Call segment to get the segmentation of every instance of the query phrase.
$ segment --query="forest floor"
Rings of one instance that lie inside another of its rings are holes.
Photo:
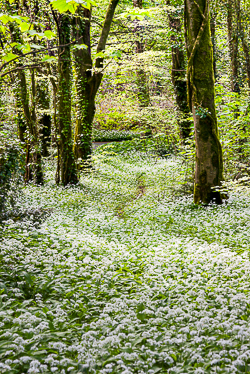
[[[79,186],[64,188],[55,186],[52,176],[53,168],[48,169],[46,185],[42,187],[31,185],[25,187],[17,202],[19,215],[5,222],[0,243],[0,343],[0,373],[104,373],[142,374],[165,373],[250,373],[250,264],[249,255],[250,233],[250,194],[231,193],[227,203],[221,206],[195,207],[190,196],[184,196],[177,185],[184,179],[183,166],[178,158],[158,159],[132,154],[128,156],[103,151],[95,156],[95,169],[82,177]]]

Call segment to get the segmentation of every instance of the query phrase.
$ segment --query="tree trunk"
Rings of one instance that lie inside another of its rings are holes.
[[[26,133],[27,128],[26,123],[24,116],[23,110],[22,99],[23,82],[25,81],[25,85],[26,83],[25,73],[22,69],[16,74],[15,78],[17,83],[14,92],[15,92],[16,104],[17,117],[18,125],[18,133],[19,139],[23,144],[25,143]],[[26,95],[25,92],[24,95]]]
[[[70,183],[78,183],[76,167],[73,152],[71,120],[71,66],[70,45],[58,48],[58,122],[60,149],[60,171],[61,181],[64,186]],[[70,43],[70,20],[68,16],[62,13],[58,18],[59,45],[66,45]]]
[[[217,58],[217,54],[216,37],[216,13],[214,10],[210,15],[210,24],[211,34],[211,38],[213,49],[213,65],[215,81],[216,81],[217,75],[217,68],[216,64]]]
[[[91,69],[92,63],[90,45],[90,19],[91,13],[87,10],[83,10],[84,14],[87,18],[83,20],[80,16],[75,18],[73,25],[73,32],[76,38],[78,44],[86,44],[88,49],[75,49],[74,54],[75,58],[76,76],[77,102],[77,118],[75,132],[74,153],[77,160],[79,160],[79,169],[81,166],[83,161],[87,161],[92,152],[92,124],[95,112],[95,98],[103,76],[103,58],[101,57],[97,58],[95,66],[96,70],[94,73]],[[111,24],[114,16],[115,10],[119,0],[110,0],[100,37],[97,48],[97,53],[104,51],[110,30]]]
[[[42,156],[47,157],[49,156],[49,152],[48,148],[50,144],[51,138],[51,124],[50,105],[50,101],[48,85],[47,71],[40,68],[37,72],[36,98],[39,118],[38,122],[39,124],[39,130],[41,141],[42,152]]]
[[[214,98],[215,94],[214,89],[213,54],[210,29],[208,0],[185,0],[185,29],[188,58],[187,78],[188,84],[188,96],[193,115],[195,129],[196,157],[194,199],[195,204],[207,204],[213,200],[220,205],[223,197],[221,193],[214,188],[220,186],[223,179],[223,171],[222,148],[219,140]]]
[[[138,99],[140,108],[147,108],[150,103],[150,95],[147,75],[143,65],[143,61],[140,61],[140,57],[138,57],[139,61],[138,62],[138,66],[135,72],[136,76],[137,94]],[[136,36],[135,45],[135,50],[136,54],[140,54],[144,52],[144,44],[143,35],[141,27],[136,19],[135,23],[134,32]],[[136,8],[142,9],[143,5],[143,0],[133,0],[133,6]],[[152,136],[152,128],[145,124],[145,136]]]
[[[91,74],[92,64],[90,42],[90,25],[91,11],[87,9],[80,9],[78,16],[74,18],[73,27],[73,36],[75,40],[78,40],[78,44],[85,44],[88,49],[81,49],[75,48],[74,51],[76,78],[76,125],[75,130],[74,151],[78,166],[80,169],[82,161],[86,161],[92,152],[92,125],[95,112],[95,94],[91,79],[92,73]]]
[[[34,70],[31,71],[32,88],[32,108],[30,108],[29,103],[29,96],[27,88],[26,76],[24,71],[20,70],[17,74],[17,82],[16,97],[17,107],[19,110],[21,106],[23,111],[25,122],[22,118],[18,113],[19,137],[22,142],[26,140],[26,162],[25,181],[28,182],[34,179],[35,183],[39,184],[43,184],[43,180],[42,161],[37,128],[36,117],[35,92],[35,81]],[[13,24],[10,27],[12,41],[18,43],[22,43],[20,32]],[[20,54],[20,51],[14,48],[14,53]]]
[[[181,134],[182,139],[186,139],[190,136],[192,121],[187,119],[190,115],[190,111],[187,100],[187,88],[185,63],[184,46],[181,39],[181,25],[180,18],[178,18],[178,13],[176,17],[169,9],[168,14],[169,26],[171,31],[172,55],[172,81],[174,89],[178,114],[178,122]],[[166,5],[170,5],[170,0],[168,0]]]
[[[246,67],[247,79],[248,86],[250,89],[250,57],[249,46],[246,37],[244,27],[244,25],[242,25],[241,8],[240,4],[240,0],[237,0],[237,7],[239,23],[239,32],[242,44],[243,50],[245,57],[245,63]]]
[[[228,0],[228,5],[227,3],[228,8],[227,17],[228,35],[229,51],[231,67],[231,88],[232,92],[239,93],[240,93],[239,74],[238,50],[238,32],[239,34],[238,26],[238,22],[234,18],[236,11],[234,7],[233,0]]]
[[[34,175],[35,183],[39,184],[43,184],[42,158],[41,151],[41,147],[39,139],[38,129],[37,125],[36,106],[36,85],[35,76],[35,72],[34,68],[31,72],[31,81],[32,101],[32,105],[30,113],[30,125],[31,143],[30,141],[31,149],[31,160],[32,162],[30,164],[32,168],[32,173],[34,173]],[[30,167],[27,170],[29,171]]]

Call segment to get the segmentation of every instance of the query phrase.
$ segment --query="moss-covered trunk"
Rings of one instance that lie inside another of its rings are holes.
[[[95,112],[95,97],[96,89],[93,84],[91,69],[92,69],[92,64],[90,44],[90,23],[91,11],[87,9],[79,9],[78,16],[74,18],[73,25],[73,36],[78,42],[77,48],[79,44],[85,44],[86,48],[81,49],[75,48],[74,51],[76,78],[76,90],[77,94],[76,99],[76,123],[75,130],[74,151],[78,166],[79,169],[83,161],[87,160],[87,159],[92,152],[92,125]]]
[[[216,65],[217,59],[217,53],[216,36],[216,11],[212,11],[210,15],[210,24],[211,34],[211,38],[213,49],[213,65],[215,81],[216,81],[217,75],[217,63]]]
[[[187,139],[190,135],[192,123],[188,118],[190,115],[190,111],[187,99],[186,65],[182,35],[181,22],[179,12],[176,12],[176,9],[172,7],[168,9],[168,13],[169,27],[171,31],[171,38],[172,60],[172,81],[174,89],[178,114],[178,122],[182,139]],[[169,0],[168,0],[166,5],[170,5],[173,3]]]
[[[219,140],[214,98],[215,94],[214,89],[213,54],[211,39],[209,17],[209,9],[208,0],[185,0],[185,22],[187,43],[188,61],[187,73],[189,102],[193,114],[195,130],[196,155],[194,202],[198,204],[202,203],[207,204],[213,200],[217,203],[222,203],[222,194],[214,188],[220,186],[223,179],[223,171],[222,148]]]
[[[239,25],[239,20],[237,12],[237,8],[233,0],[228,0],[227,7],[227,18],[228,36],[229,52],[231,68],[231,88],[232,92],[240,93],[239,71],[238,50]]]
[[[75,130],[74,153],[78,163],[78,167],[80,168],[92,153],[92,125],[95,112],[95,98],[103,77],[103,58],[101,57],[97,58],[95,65],[95,71],[91,70],[92,66],[92,62],[90,44],[90,22],[91,12],[85,8],[85,10],[81,9],[74,19],[73,24],[73,35],[77,42],[76,48],[74,50],[76,77],[77,101],[77,117]],[[119,0],[110,0],[101,33],[97,48],[97,53],[104,51],[110,30],[111,24],[114,16],[115,10]],[[88,49],[79,49],[79,44],[85,44]]]
[[[24,70],[20,70],[16,75],[16,86],[15,90],[16,102],[16,106],[18,114],[18,125],[19,137],[21,141],[26,143],[26,162],[25,181],[28,182],[32,180],[38,184],[43,184],[43,179],[42,160],[36,118],[36,105],[35,92],[36,88],[35,77],[35,71],[31,69],[31,82],[32,104],[30,108],[29,93],[27,86],[26,77]],[[14,24],[10,24],[11,38],[14,43],[23,43],[19,29]],[[20,55],[20,51],[14,47],[14,52]],[[23,115],[19,110],[22,108]]]
[[[50,100],[48,82],[48,74],[47,70],[43,69],[39,69],[37,72],[36,98],[37,106],[38,118],[39,130],[41,142],[42,152],[42,156],[47,157],[49,154],[49,150],[48,148],[50,144],[51,140],[51,125],[50,104]]]
[[[58,23],[59,43],[61,46],[58,50],[58,106],[57,104],[58,112],[58,126],[60,141],[59,139],[60,159],[60,176],[62,184],[65,185],[77,182],[77,175],[76,166],[73,153],[72,131],[71,126],[71,68],[70,43],[70,19],[66,14],[58,16]]]

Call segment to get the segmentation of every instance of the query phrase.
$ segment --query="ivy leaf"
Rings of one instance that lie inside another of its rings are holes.
[[[11,53],[6,54],[4,57],[3,55],[3,60],[7,62],[8,62],[16,58],[17,56],[18,58],[18,55]]]

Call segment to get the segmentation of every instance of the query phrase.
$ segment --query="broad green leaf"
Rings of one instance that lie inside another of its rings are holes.
[[[0,31],[4,36],[6,32],[6,27],[1,25],[0,26]]]
[[[8,62],[16,58],[17,56],[18,58],[18,55],[11,53],[6,54],[4,57],[3,55],[3,60],[7,62]]]
[[[83,44],[76,44],[74,47],[74,49],[86,49],[89,47],[87,45]]]
[[[53,39],[51,38],[56,37],[56,34],[50,30],[46,30],[44,33],[45,37],[49,38],[47,39]]]
[[[10,17],[4,14],[0,14],[0,20],[4,25],[8,23],[10,21]]]
[[[43,57],[42,62],[50,62],[57,61],[57,58],[53,56],[52,56],[47,55]]]
[[[27,33],[32,36],[38,36],[40,39],[44,37],[44,33],[37,32],[36,30],[28,30]]]
[[[36,49],[43,49],[44,47],[40,45],[34,44],[30,44],[30,47]]]
[[[22,22],[20,25],[20,28],[22,32],[24,32],[33,28],[33,25],[30,24],[26,22]]]

